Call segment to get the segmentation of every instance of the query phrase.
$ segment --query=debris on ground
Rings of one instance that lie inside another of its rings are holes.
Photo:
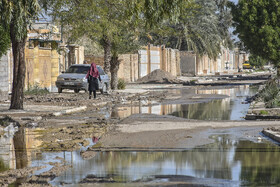
[[[174,76],[170,74],[170,73],[163,70],[158,69],[151,72],[151,73],[137,80],[137,83],[165,83],[180,84],[184,82],[178,79]]]
[[[19,123],[13,119],[9,116],[5,115],[4,117],[0,117],[0,126],[5,127],[7,127],[11,125],[17,127],[19,126]]]
[[[38,170],[45,168],[45,166],[40,167],[27,168],[12,170],[8,170],[0,173],[0,186],[8,186],[10,184],[15,183],[18,178],[22,178],[30,176],[33,173]]]

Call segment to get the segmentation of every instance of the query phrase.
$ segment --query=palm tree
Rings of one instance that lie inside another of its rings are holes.
[[[221,44],[230,44],[230,39],[228,29],[231,23],[231,17],[227,14],[230,14],[229,10],[225,11],[225,0],[217,0],[217,2],[212,0],[195,0],[195,5],[191,6],[187,6],[183,7],[179,17],[175,22],[171,20],[165,19],[162,23],[159,29],[155,29],[151,34],[152,38],[152,42],[157,45],[165,43],[167,47],[176,48],[180,50],[190,50],[195,52],[201,55],[207,54],[211,58],[216,58],[220,52]],[[149,40],[146,38],[144,37],[144,41]]]

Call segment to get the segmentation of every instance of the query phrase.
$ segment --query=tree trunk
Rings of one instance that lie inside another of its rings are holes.
[[[112,90],[116,90],[118,87],[118,74],[119,66],[120,62],[117,55],[113,55],[113,57],[111,59],[111,69],[110,67],[111,73],[111,88]]]
[[[110,73],[110,68],[111,52],[111,42],[108,37],[104,35],[103,37],[103,41],[104,57],[104,69],[105,73],[109,75]]]
[[[24,168],[28,166],[28,162],[27,147],[27,143],[25,133],[25,129],[21,128],[16,132],[14,137],[13,140],[14,145],[15,153],[16,169],[20,169]]]
[[[23,109],[24,90],[25,78],[26,69],[25,60],[25,48],[26,38],[24,38],[19,41],[17,41],[15,34],[13,31],[13,27],[10,30],[10,35],[12,43],[13,59],[13,83],[11,100],[10,109]]]
[[[110,81],[111,79],[110,67],[111,55],[111,42],[109,38],[105,35],[103,35],[103,40],[102,38],[103,42],[101,43],[103,43],[104,55],[104,70],[107,75],[108,75]],[[107,88],[109,90],[111,89],[109,84]]]

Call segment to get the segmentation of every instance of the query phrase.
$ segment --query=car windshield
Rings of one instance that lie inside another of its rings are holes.
[[[87,73],[90,68],[91,67],[81,66],[72,66],[65,72],[68,73],[72,73],[83,74],[87,74]]]

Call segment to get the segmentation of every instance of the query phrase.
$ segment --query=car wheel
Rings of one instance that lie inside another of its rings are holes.
[[[80,90],[78,89],[74,89],[74,91],[75,93],[79,93]]]
[[[62,88],[58,88],[58,93],[62,93]]]

